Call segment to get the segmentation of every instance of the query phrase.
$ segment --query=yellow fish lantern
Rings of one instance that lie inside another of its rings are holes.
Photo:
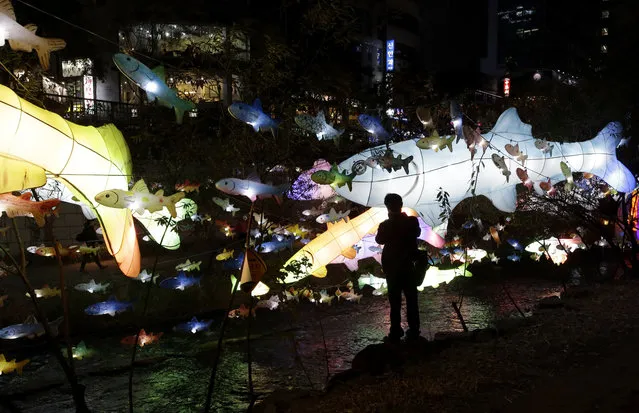
[[[146,210],[151,213],[161,211],[166,207],[170,213],[172,218],[177,218],[177,212],[176,203],[185,197],[185,192],[178,192],[170,196],[164,196],[164,191],[161,189],[154,194],[151,193],[143,180],[138,180],[130,191],[119,189],[111,189],[100,192],[95,196],[95,200],[102,205],[113,208],[129,208],[142,216]]]
[[[223,249],[223,252],[217,255],[216,258],[217,261],[223,261],[233,258],[234,250],[229,250]]]
[[[472,273],[467,270],[467,264],[461,264],[460,266],[448,269],[439,269],[438,267],[434,266],[429,267],[426,273],[424,280],[421,285],[416,288],[422,292],[425,287],[429,287],[437,288],[442,283],[448,283],[457,276],[472,277]]]
[[[388,218],[387,208],[371,208],[347,222],[342,221],[334,224],[328,224],[325,232],[319,235],[295,254],[283,266],[288,266],[296,261],[301,261],[304,256],[308,259],[309,264],[301,269],[302,273],[288,271],[284,283],[292,283],[310,274],[320,278],[326,275],[325,266],[344,253],[349,254],[350,249],[367,234],[376,231],[379,224]]]
[[[73,194],[96,215],[100,223],[108,250],[115,258],[122,272],[127,276],[136,277],[140,270],[140,255],[131,210],[108,208],[95,202],[94,197],[101,191],[114,188],[127,190],[132,168],[129,150],[122,135],[114,125],[106,125],[98,128],[74,124],[53,113],[38,107],[18,97],[10,88],[0,85],[0,193],[4,193],[42,186],[46,183],[46,175],[51,176],[65,185]]]

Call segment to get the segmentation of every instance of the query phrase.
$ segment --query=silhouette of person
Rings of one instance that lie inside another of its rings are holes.
[[[413,274],[414,270],[412,262],[417,253],[417,238],[421,232],[417,218],[408,216],[401,211],[404,202],[399,194],[390,193],[385,196],[384,202],[388,210],[389,218],[380,224],[376,238],[376,243],[384,245],[382,253],[382,267],[386,277],[387,283],[391,325],[389,334],[385,339],[389,341],[397,341],[404,336],[404,331],[401,326],[401,313],[402,291],[406,299],[407,318],[409,329],[406,334],[408,339],[413,340],[418,338],[420,333],[420,326],[417,289]]]
[[[84,242],[88,247],[97,247],[100,243],[93,221],[87,220],[84,224],[82,232],[76,236],[76,240]],[[99,268],[102,269],[106,268],[106,266],[102,265],[99,259],[99,253],[87,253],[82,255],[82,259],[80,267],[80,271],[83,272],[85,271],[85,266],[87,263],[92,258]]]

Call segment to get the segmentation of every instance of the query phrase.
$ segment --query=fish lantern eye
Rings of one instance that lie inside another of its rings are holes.
[[[131,58],[129,57],[126,58],[127,61],[131,61]]]
[[[107,194],[106,193],[105,198],[109,198],[110,196],[111,195]]]

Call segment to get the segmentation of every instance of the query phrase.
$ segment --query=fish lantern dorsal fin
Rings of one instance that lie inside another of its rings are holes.
[[[38,28],[38,26],[34,24],[27,24],[23,27],[26,29],[30,31],[34,34],[35,34]]]
[[[4,14],[11,18],[11,19],[15,21],[16,19],[15,13],[12,4],[10,0],[0,1],[0,13]]]
[[[164,192],[163,189],[158,190],[155,194],[155,196],[162,197],[160,196],[164,196]]]
[[[24,324],[37,324],[38,322],[36,318],[33,314],[31,314],[25,319]]]
[[[149,193],[149,192],[148,188],[143,179],[141,179],[135,183],[130,191],[144,193]]]
[[[437,130],[434,129],[432,132],[430,137],[433,138],[438,138],[440,137],[437,131]]]
[[[499,135],[506,139],[511,139],[514,141],[520,141],[532,138],[532,128],[530,124],[527,124],[522,121],[519,116],[516,108],[513,107],[508,109],[501,114],[491,132],[496,135]]]
[[[165,82],[166,76],[166,74],[164,66],[160,65],[162,66],[158,66],[152,69],[153,73],[163,82]]]
[[[258,98],[256,98],[253,103],[253,107],[258,110],[262,111],[262,104],[260,99]]]
[[[19,198],[23,200],[31,200],[32,195],[31,194],[30,192],[25,192],[20,195]]]

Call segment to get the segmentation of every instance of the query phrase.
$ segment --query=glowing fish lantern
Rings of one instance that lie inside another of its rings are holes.
[[[60,204],[60,200],[54,199],[36,202],[31,200],[31,193],[26,192],[19,196],[15,196],[10,193],[0,194],[0,216],[4,211],[10,219],[11,218],[22,216],[33,217],[39,227],[44,227],[45,223],[45,216],[50,215],[57,215],[56,207]]]
[[[463,264],[457,267],[448,269],[441,269],[435,266],[428,267],[423,283],[416,288],[422,292],[424,288],[429,287],[437,288],[442,283],[448,283],[456,277],[472,277],[472,273],[467,270],[467,264]]]
[[[364,114],[358,115],[358,120],[363,129],[364,129],[374,137],[375,141],[382,140],[387,140],[391,137],[389,134],[381,124],[380,120],[376,117]]]
[[[94,202],[95,195],[105,189],[116,188],[126,190],[131,174],[131,160],[128,148],[122,135],[112,124],[97,128],[77,125],[67,121],[56,114],[37,107],[18,97],[12,90],[0,85],[0,193],[8,192],[41,186],[46,183],[46,174],[52,176],[70,189],[74,196],[91,209],[98,218],[103,230],[103,235],[109,252],[114,255],[122,272],[128,276],[138,275],[140,268],[140,257],[132,215],[129,210],[108,208]]]
[[[8,39],[10,48],[15,51],[31,52],[35,50],[37,54],[43,70],[48,70],[50,65],[50,53],[56,51],[64,49],[66,45],[65,41],[61,39],[47,38],[36,36],[37,26],[33,24],[27,24],[24,27],[17,23],[14,10],[10,0],[0,1],[0,47],[4,45]]]
[[[374,233],[377,229],[379,224],[388,218],[387,208],[372,208],[352,219],[334,224],[328,224],[327,231],[319,235],[294,254],[284,265],[285,267],[295,262],[304,262],[303,257],[308,260],[308,265],[302,265],[299,272],[289,271],[284,279],[285,283],[295,282],[309,275],[320,277],[326,276],[326,270],[325,265],[351,250],[353,246],[368,234]]]
[[[611,122],[594,138],[587,142],[556,144],[560,149],[558,156],[549,156],[535,147],[531,133],[531,126],[523,123],[514,108],[510,108],[501,115],[492,131],[483,136],[490,145],[485,152],[488,159],[494,155],[504,159],[504,169],[486,163],[486,168],[481,170],[476,179],[475,194],[487,196],[499,210],[512,213],[516,208],[516,180],[506,181],[504,173],[518,167],[523,168],[523,164],[505,152],[496,151],[512,141],[519,144],[520,150],[528,154],[526,165],[528,177],[535,182],[535,190],[541,191],[540,182],[549,177],[553,183],[565,179],[559,163],[564,161],[575,171],[589,172],[597,175],[620,192],[630,192],[635,188],[636,182],[631,172],[617,160],[615,149],[621,135],[621,124]],[[388,173],[375,168],[366,168],[366,160],[383,149],[379,147],[368,149],[341,163],[340,169],[357,171],[358,175],[352,181],[352,192],[345,188],[337,188],[338,194],[356,203],[374,207],[383,205],[383,199],[388,192],[397,193],[403,197],[404,206],[418,211],[426,223],[434,227],[442,223],[441,210],[436,198],[441,186],[449,195],[450,208],[454,208],[457,204],[470,195],[468,179],[477,159],[473,162],[463,143],[454,144],[452,152],[441,152],[423,151],[415,145],[415,141],[407,140],[389,146],[396,153],[413,157],[410,175],[397,171]]]
[[[321,110],[316,117],[314,117],[308,114],[302,114],[295,117],[295,123],[301,128],[316,135],[318,140],[329,139],[333,139],[337,138],[343,134],[344,129],[336,130],[332,125],[327,123],[324,114]]]
[[[177,124],[181,124],[186,111],[195,109],[195,103],[178,98],[176,91],[168,87],[165,81],[165,74],[164,67],[160,66],[152,70],[141,62],[129,55],[118,53],[113,56],[113,60],[117,68],[128,78],[146,92],[149,102],[153,102],[157,99],[161,105],[174,109],[176,117]]]
[[[249,125],[257,132],[262,131],[270,131],[274,137],[277,137],[277,130],[279,126],[279,122],[271,118],[271,117],[264,113],[260,99],[255,99],[253,105],[246,104],[241,102],[237,102],[230,105],[228,109],[229,113],[236,119]]]
[[[226,178],[218,181],[215,185],[217,189],[225,193],[233,195],[242,195],[247,197],[253,202],[257,199],[274,198],[278,204],[282,204],[282,196],[288,189],[290,185],[283,184],[285,185],[275,186],[262,183],[258,176],[252,175],[245,180],[234,178]]]
[[[301,173],[293,183],[290,189],[287,193],[288,198],[296,200],[312,200],[327,199],[336,194],[330,185],[321,185],[313,181],[311,177],[315,172],[322,171],[331,171],[331,165],[324,159],[315,160],[313,167],[310,169]]]
[[[175,227],[179,222],[197,214],[198,208],[196,203],[192,200],[184,197],[175,204],[176,218],[171,218],[171,212],[167,209],[163,209],[152,213],[146,210],[141,215],[133,211],[133,215],[147,230],[151,239],[165,248],[169,250],[175,250],[180,247],[181,241],[179,232],[175,231]]]

